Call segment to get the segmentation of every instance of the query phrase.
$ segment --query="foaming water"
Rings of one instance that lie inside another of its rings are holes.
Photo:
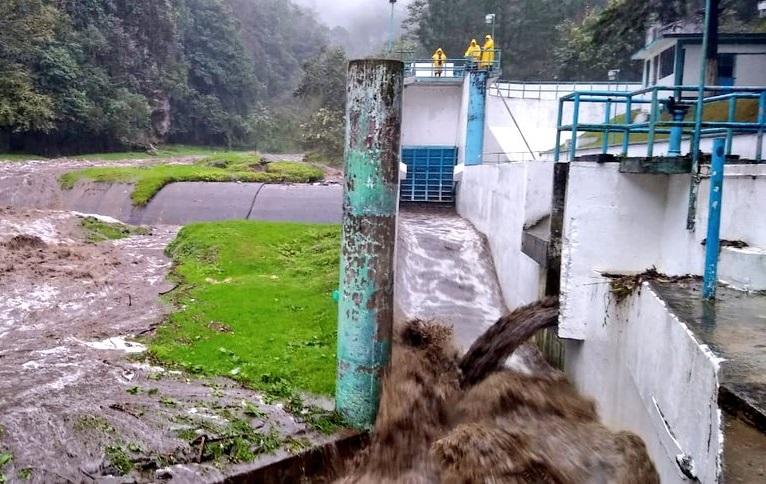
[[[400,328],[393,354],[391,368],[384,381],[380,408],[370,447],[347,466],[350,471],[339,483],[458,483],[481,482],[526,483],[659,483],[659,478],[641,439],[630,432],[614,432],[599,423],[594,403],[580,396],[561,373],[552,371],[542,376],[531,376],[502,368],[502,361],[538,329],[554,324],[558,307],[556,301],[549,299],[519,309],[502,318],[475,342],[467,354],[461,359],[454,343],[451,329],[435,323],[414,320]]]

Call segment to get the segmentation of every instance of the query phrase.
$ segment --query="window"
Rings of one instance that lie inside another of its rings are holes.
[[[675,45],[663,51],[660,55],[659,78],[664,78],[674,73],[675,53]]]
[[[718,59],[718,85],[723,86],[733,86],[735,79],[735,66],[736,54],[719,54]]]
[[[652,85],[656,85],[658,80],[658,78],[659,56],[655,56],[652,61]]]

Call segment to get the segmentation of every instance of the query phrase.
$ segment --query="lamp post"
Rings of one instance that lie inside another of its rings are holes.
[[[485,17],[485,22],[487,25],[491,25],[491,31],[492,37],[494,40],[495,34],[495,24],[496,14],[492,13],[493,14],[487,14]]]
[[[388,50],[389,54],[393,54],[394,34],[394,23],[395,5],[398,0],[389,0],[391,7],[389,26],[389,33]]]

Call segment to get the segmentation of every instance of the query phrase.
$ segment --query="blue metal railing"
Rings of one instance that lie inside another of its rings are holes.
[[[652,157],[658,134],[669,135],[670,153],[680,155],[680,143],[684,135],[691,138],[691,154],[696,167],[700,156],[700,142],[703,136],[724,135],[726,139],[726,155],[731,155],[734,135],[745,133],[756,134],[756,160],[761,161],[763,154],[763,135],[766,128],[766,87],[734,87],[706,86],[702,92],[715,94],[699,99],[698,95],[701,91],[699,86],[654,86],[632,92],[598,91],[576,91],[560,98],[558,113],[556,145],[554,149],[554,160],[560,160],[561,132],[572,132],[572,138],[568,149],[570,161],[575,157],[578,147],[577,132],[594,132],[602,134],[601,152],[606,153],[609,146],[608,139],[610,134],[622,132],[622,155],[627,155],[631,136],[640,133],[646,134],[646,157]],[[601,103],[604,107],[604,121],[600,123],[580,123],[580,107],[581,103]],[[737,121],[737,102],[746,99],[757,100],[758,112],[753,121]],[[705,119],[705,107],[722,102],[727,103],[726,121]],[[646,121],[636,122],[632,119],[634,108],[647,106],[649,110]],[[570,101],[574,106],[571,124],[563,124],[564,105]],[[614,105],[624,105],[624,116],[621,122],[611,115]],[[686,111],[692,111],[692,120],[687,119]],[[663,105],[667,117],[662,117]],[[696,96],[684,96],[689,93]],[[668,93],[667,99],[663,93]]]
[[[444,60],[442,65],[438,65],[431,59],[416,59],[405,53],[401,56],[402,60],[405,64],[405,77],[415,78],[418,80],[446,80],[444,81],[463,79],[468,71],[485,70],[489,71],[491,77],[495,77],[501,75],[502,53],[500,49],[494,49],[494,58],[492,62],[475,61],[468,58],[449,58]]]

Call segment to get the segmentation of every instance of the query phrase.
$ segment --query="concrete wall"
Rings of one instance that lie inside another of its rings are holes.
[[[738,54],[735,61],[735,86],[761,86],[766,85],[766,45],[744,45],[722,44],[719,48],[719,53],[734,53]],[[699,83],[700,73],[701,45],[686,45],[682,84],[687,85],[695,85]]]
[[[567,194],[562,253],[562,320],[559,330],[560,337],[586,339],[592,325],[600,325],[600,320],[589,317],[589,287],[601,272],[641,272],[652,267],[669,275],[704,274],[704,247],[701,242],[706,238],[708,210],[709,180],[704,178],[700,186],[695,231],[687,231],[686,226],[690,175],[648,175],[620,174],[618,163],[571,162]],[[741,240],[756,248],[766,248],[766,224],[752,223],[762,218],[762,211],[766,204],[766,165],[731,165],[726,168],[723,190],[721,239],[734,241]],[[755,264],[761,256],[756,252],[736,255],[727,254],[728,261],[721,261],[722,274],[732,273],[726,264],[736,267],[746,266],[741,259],[751,257]],[[754,273],[759,270],[757,265],[751,268]]]
[[[537,162],[518,162],[512,163],[466,167],[458,188],[457,209],[459,214],[473,223],[478,230],[487,236],[504,300],[509,309],[537,300],[540,296],[542,272],[539,265],[521,251],[522,232],[525,225],[533,223],[550,212],[553,164]]]
[[[642,437],[664,484],[689,482],[680,471],[675,461],[677,455],[689,455],[693,460],[700,483],[716,482],[720,466],[721,418],[717,403],[718,379],[718,362],[705,346],[698,343],[685,325],[669,312],[665,305],[647,283],[625,301],[616,304],[610,294],[607,280],[594,276],[586,287],[585,296],[588,304],[582,316],[594,320],[584,342],[566,340],[566,360],[565,371],[580,391],[596,400],[601,418],[610,428],[629,430]]]
[[[403,97],[402,128],[401,146],[455,146],[460,111],[462,100],[462,89],[460,85],[450,86],[442,86],[411,84],[405,87]]]

